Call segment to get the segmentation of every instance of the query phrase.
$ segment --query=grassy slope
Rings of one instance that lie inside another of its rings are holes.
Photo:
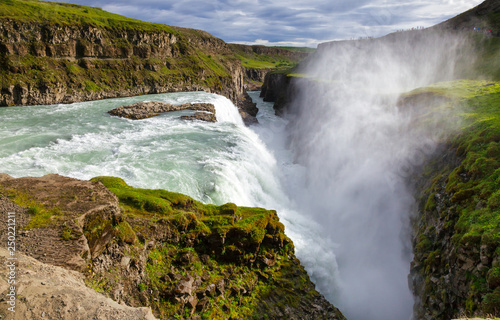
[[[458,133],[448,138],[447,144],[459,159],[459,165],[430,163],[424,171],[424,178],[431,182],[431,186],[424,190],[420,202],[423,214],[420,220],[418,240],[415,245],[415,253],[417,258],[424,261],[422,271],[426,276],[427,291],[423,293],[427,298],[442,294],[433,290],[430,278],[449,272],[449,263],[459,263],[444,255],[446,244],[442,243],[442,234],[453,234],[451,239],[456,255],[464,254],[474,261],[475,266],[479,264],[479,248],[481,247],[481,255],[489,261],[498,261],[479,270],[475,268],[467,274],[467,280],[470,287],[469,295],[465,302],[465,311],[469,314],[476,312],[483,314],[500,314],[500,229],[500,82],[494,82],[461,80],[436,85],[414,91],[408,96],[428,93],[449,98],[451,102],[431,110],[426,116],[429,120],[444,109],[454,108],[461,126]],[[435,221],[443,229],[437,231],[435,226],[428,221]]]
[[[260,54],[253,52],[249,53],[242,49],[240,45],[234,45],[230,44],[231,48],[235,54],[241,61],[244,67],[248,68],[259,69],[263,69],[290,68],[298,64],[298,59],[292,56],[269,54]],[[282,47],[272,47],[280,50],[284,50],[292,52],[309,52],[314,51],[314,49],[304,48]]]
[[[140,246],[135,233],[140,233],[147,238],[154,238],[149,226],[167,226],[170,230],[170,240],[160,244],[150,251],[146,267],[146,280],[138,286],[140,291],[153,292],[153,309],[157,316],[178,319],[191,318],[191,309],[179,309],[179,303],[170,292],[174,292],[180,280],[168,278],[174,273],[181,273],[184,277],[203,278],[203,282],[197,289],[198,296],[207,289],[209,284],[226,283],[226,292],[222,294],[209,294],[204,299],[208,305],[197,313],[202,319],[243,318],[267,319],[277,317],[276,310],[284,311],[288,307],[296,308],[303,301],[311,301],[319,295],[310,284],[308,277],[304,269],[296,261],[293,254],[294,248],[291,241],[284,233],[284,227],[279,221],[275,212],[259,208],[238,207],[231,203],[220,206],[203,204],[187,196],[162,190],[139,189],[130,187],[121,179],[109,177],[97,177],[93,181],[100,181],[119,197],[122,213],[125,217],[122,228],[117,225],[118,237],[132,246]],[[93,276],[92,283],[99,283],[105,293],[112,285],[112,281],[106,280],[114,277],[112,270],[109,274]],[[267,266],[263,261],[268,258],[277,264]],[[141,241],[147,243],[148,239]]]
[[[99,8],[63,3],[39,1],[37,0],[3,0],[0,4],[0,18],[3,19],[7,18],[26,23],[49,23],[63,25],[89,25],[99,27],[110,28],[118,30],[127,29],[125,30],[150,31],[156,31],[161,30],[170,33],[175,33],[174,29],[166,25],[150,23],[107,12]]]

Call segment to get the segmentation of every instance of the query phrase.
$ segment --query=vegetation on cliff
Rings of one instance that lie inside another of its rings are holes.
[[[246,81],[247,89],[252,90],[259,90],[267,85],[264,84],[266,75],[271,72],[281,72],[295,67],[301,61],[315,51],[315,49],[302,47],[267,47],[259,45],[254,45],[228,44],[237,58],[239,58],[246,71]]]
[[[36,178],[13,178],[0,174],[0,209],[9,206],[7,210],[16,212],[19,252],[34,257],[43,262],[79,271],[85,274],[87,285],[116,301],[135,307],[150,307],[158,319],[344,319],[340,312],[328,303],[315,289],[303,267],[295,256],[293,243],[284,233],[284,229],[275,212],[259,208],[239,207],[230,203],[220,206],[203,204],[187,196],[162,190],[130,188],[121,178],[100,177],[84,181],[53,175]],[[7,228],[0,228],[0,236],[5,236]],[[0,224],[6,224],[6,214]]]
[[[268,47],[257,45],[247,46],[249,45],[232,44],[228,44],[237,57],[241,60],[244,67],[252,69],[286,69],[295,66],[303,59],[307,57],[311,53],[315,50],[311,48],[275,47]]]
[[[309,317],[306,311],[302,316],[300,309],[320,298],[293,253],[293,243],[284,233],[284,227],[278,220],[276,212],[257,208],[238,207],[230,203],[221,206],[205,205],[186,196],[161,190],[138,189],[129,187],[120,178],[99,177],[92,180],[100,181],[118,196],[124,218],[125,230],[117,232],[117,240],[138,246],[145,245],[153,239],[164,238],[149,252],[145,268],[145,277],[135,293],[150,292],[150,304],[156,314],[161,317],[190,318],[195,312],[203,319],[241,318],[272,319],[288,316]],[[328,310],[318,310],[313,318],[340,317],[340,313],[332,308]],[[96,276],[99,281],[107,282],[116,275],[112,271]],[[103,290],[112,290],[112,281],[103,285]],[[298,309],[290,314],[290,309]]]
[[[415,194],[419,195],[419,214],[414,221],[415,238],[414,243],[415,257],[412,266],[413,289],[421,299],[416,308],[418,318],[448,319],[462,315],[500,315],[500,161],[500,83],[494,82],[461,80],[437,84],[427,88],[419,89],[404,96],[405,104],[425,110],[419,121],[424,127],[437,124],[432,120],[438,114],[452,110],[453,118],[449,121],[461,124],[459,128],[440,142],[441,146],[436,155],[423,167],[415,181],[416,189]],[[428,108],[428,101],[436,101],[433,107]]]
[[[54,3],[31,0],[10,0],[0,2],[0,50],[1,94],[0,105],[57,103],[117,96],[187,90],[205,90],[223,94],[235,101],[243,92],[243,72],[239,61],[223,41],[203,31],[172,27],[140,21],[109,13],[97,8],[60,3]]]

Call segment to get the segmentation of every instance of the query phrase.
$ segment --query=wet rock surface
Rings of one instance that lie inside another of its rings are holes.
[[[126,118],[134,120],[138,120],[157,116],[163,113],[184,110],[192,110],[205,111],[203,112],[199,112],[192,116],[181,117],[186,120],[199,120],[212,122],[216,122],[215,113],[215,108],[213,104],[205,103],[188,103],[180,105],[175,105],[168,103],[156,101],[151,101],[149,102],[141,102],[130,105],[118,107],[107,112],[111,115]]]

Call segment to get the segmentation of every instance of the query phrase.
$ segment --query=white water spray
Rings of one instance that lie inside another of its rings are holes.
[[[281,182],[295,179],[301,182],[303,167],[294,163],[290,153],[286,148],[285,129],[287,121],[274,116],[270,104],[259,113],[260,125],[249,128],[244,126],[236,108],[228,99],[217,95],[198,92],[194,93],[175,93],[77,103],[69,105],[10,108],[0,109],[0,116],[3,120],[0,129],[0,167],[3,171],[16,177],[27,176],[39,176],[52,173],[83,179],[104,175],[122,177],[131,186],[147,188],[160,188],[187,194],[206,203],[222,204],[231,201],[238,205],[257,206],[277,210],[281,221],[286,225],[286,233],[294,242],[298,256],[325,293],[336,291],[334,287],[337,270],[335,258],[332,250],[333,244],[317,232],[320,228],[318,224],[296,210],[296,201],[285,194]],[[189,122],[178,120],[183,111],[137,121],[108,116],[105,112],[116,107],[146,100],[153,100],[179,104],[190,102],[201,102],[214,103],[219,121],[215,123]]]
[[[405,320],[410,314],[411,302],[406,283],[409,258],[400,236],[411,200],[406,190],[395,188],[395,165],[407,157],[413,141],[399,134],[404,120],[394,108],[395,96],[379,94],[385,92],[393,93],[425,83],[423,75],[410,80],[413,73],[427,75],[423,68],[405,67],[400,53],[395,63],[388,48],[380,47],[379,58],[371,60],[376,53],[359,53],[357,48],[341,51],[334,55],[326,55],[309,65],[310,76],[323,79],[314,86],[305,85],[292,110],[295,114],[291,123],[273,118],[270,123],[250,129],[243,126],[236,108],[225,97],[204,93],[179,93],[106,100],[68,105],[28,108],[7,108],[0,110],[0,166],[3,172],[16,176],[38,176],[52,172],[85,180],[100,175],[119,176],[132,186],[148,188],[161,188],[186,194],[207,203],[233,202],[239,205],[258,206],[277,210],[289,236],[294,241],[299,257],[321,292],[352,319]],[[177,113],[136,121],[109,117],[105,112],[118,106],[152,99],[171,103],[214,102],[219,122],[214,124],[180,121]],[[298,164],[287,149],[284,135],[287,130],[291,134],[293,151]],[[265,115],[261,114],[260,119],[263,124]]]
[[[392,35],[382,39],[333,43],[322,46],[301,72],[306,73],[308,78],[295,81],[296,96],[289,109],[291,146],[297,162],[305,166],[304,180],[288,190],[288,195],[299,204],[298,210],[321,225],[323,238],[338,244],[332,250],[335,254],[339,268],[338,291],[328,295],[327,283],[316,283],[350,320],[403,320],[411,318],[413,301],[407,279],[411,257],[409,234],[405,232],[409,225],[409,215],[414,201],[398,171],[414,150],[426,141],[422,136],[411,136],[407,129],[409,118],[401,113],[396,106],[398,95],[414,88],[453,77],[456,50],[462,40],[440,33],[424,34]]]

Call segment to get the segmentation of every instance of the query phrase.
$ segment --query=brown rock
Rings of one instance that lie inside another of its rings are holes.
[[[214,114],[205,112],[197,112],[193,115],[180,116],[182,120],[191,120],[191,121],[195,120],[209,122],[217,122],[216,116]]]
[[[215,114],[215,108],[213,104],[205,103],[188,103],[180,105],[173,105],[169,103],[162,102],[156,101],[152,101],[148,102],[141,102],[130,105],[118,107],[112,110],[108,111],[109,114],[115,116],[122,117],[134,120],[138,120],[152,117],[157,116],[162,113],[185,110],[194,110],[210,112],[210,113]]]
[[[29,177],[14,179],[0,179],[0,189],[13,189],[19,192],[30,195],[47,210],[52,210],[53,219],[47,221],[51,227],[34,227],[18,236],[18,251],[29,255],[43,262],[65,267],[74,270],[85,270],[87,263],[85,259],[97,256],[103,250],[114,235],[113,225],[117,222],[119,211],[117,197],[99,182],[83,181],[53,174],[40,177]],[[20,231],[27,226],[33,215],[25,208],[19,207],[6,198],[0,199],[0,205],[15,213],[17,226]],[[7,222],[6,215],[0,215],[0,237],[5,236],[7,231],[6,226]],[[91,233],[84,235],[83,231],[86,226],[95,222],[99,221],[100,228],[94,228]],[[35,205],[31,210],[43,210]]]
[[[153,315],[150,308],[135,308],[120,304],[87,287],[83,280],[83,274],[43,263],[20,253],[16,253],[17,274],[16,281],[16,290],[17,301],[15,311],[15,319],[39,319],[43,315],[47,319],[65,319],[69,320],[88,319],[139,319],[152,320],[156,319]],[[10,289],[7,272],[1,272],[0,277],[0,292],[4,298]],[[10,253],[4,248],[0,248],[0,263],[4,266]],[[5,315],[11,313],[7,309],[10,305],[4,302],[0,304],[0,313]]]
[[[186,294],[191,295],[191,294],[195,289],[193,285],[194,281],[194,278],[190,276],[188,276],[183,280],[179,281],[179,283],[177,284],[175,292],[178,294]]]

